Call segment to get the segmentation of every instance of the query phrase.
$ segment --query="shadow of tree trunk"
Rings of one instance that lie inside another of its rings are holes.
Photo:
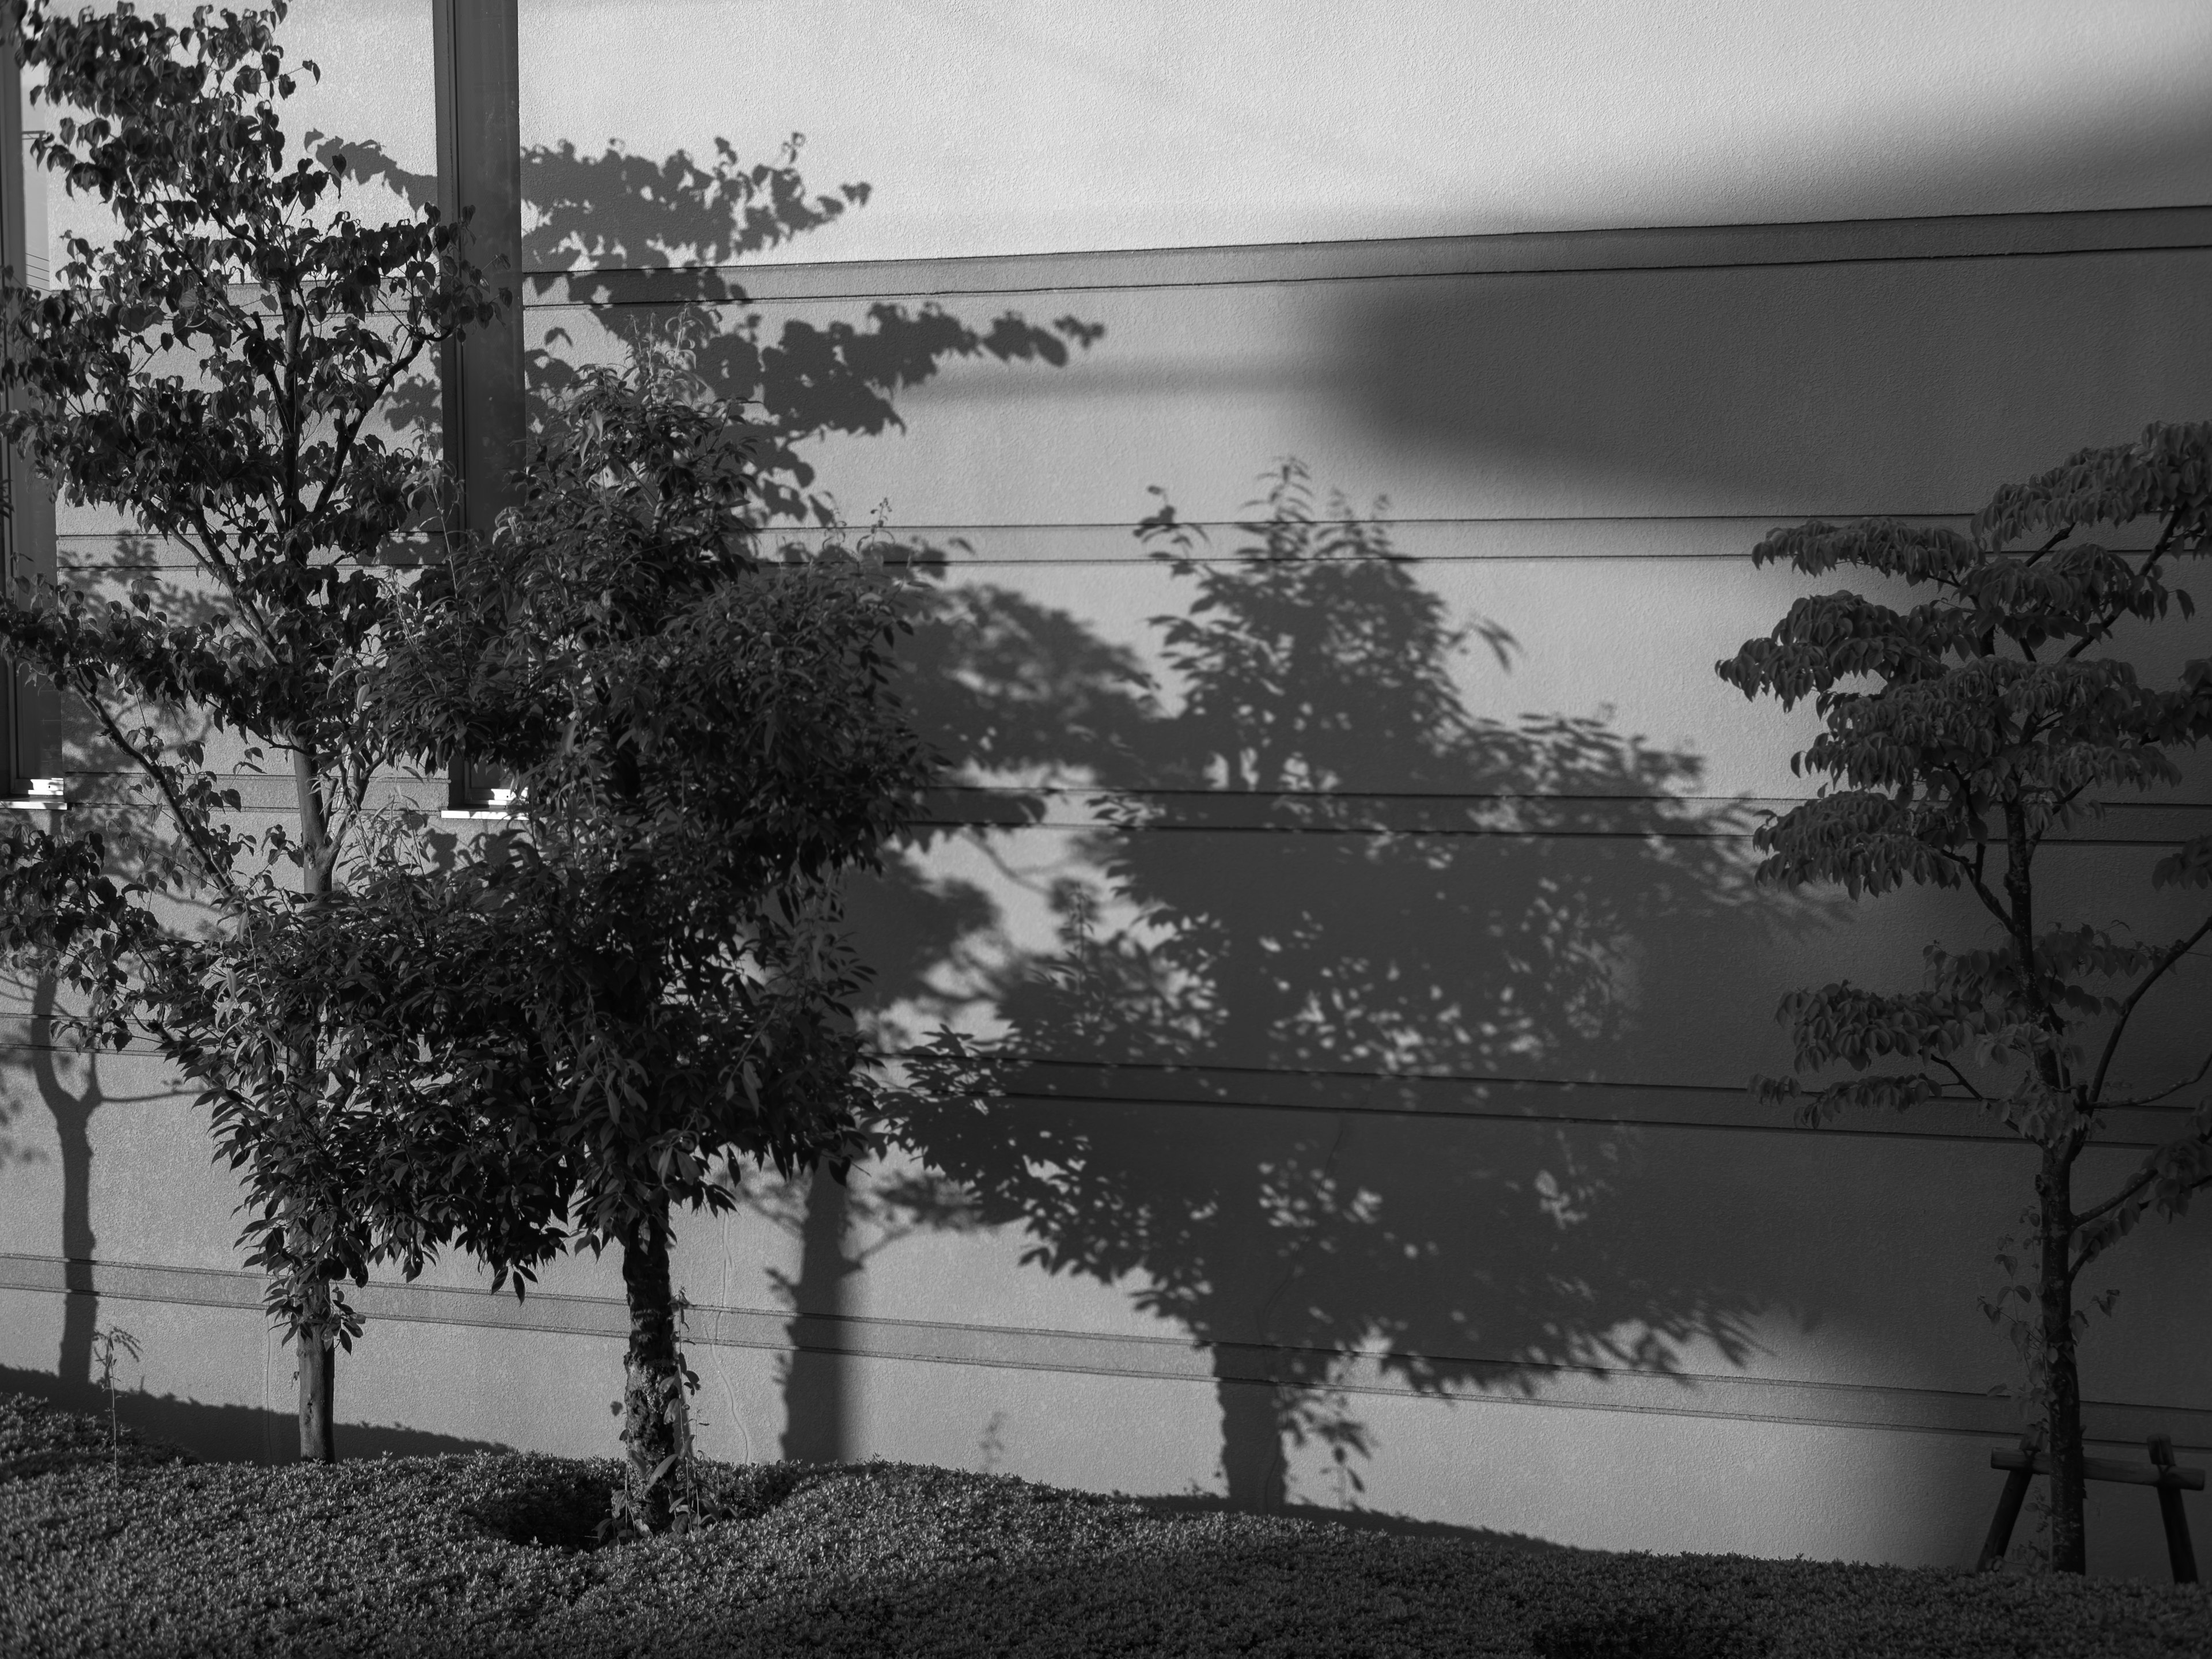
[[[91,1380],[94,1339],[100,1310],[91,1276],[96,1242],[90,1215],[91,1149],[88,1133],[90,1120],[104,1101],[95,1062],[88,1057],[83,1091],[73,1094],[61,1081],[52,1029],[58,991],[53,978],[43,977],[34,991],[30,1030],[33,1071],[41,1097],[53,1120],[63,1177],[60,1238],[66,1295],[56,1376],[65,1384]]]
[[[1215,1388],[1221,1419],[1221,1463],[1226,1501],[1233,1508],[1273,1513],[1282,1511],[1287,1501],[1283,1434],[1276,1386],[1229,1376],[1224,1352],[1218,1347],[1213,1350]]]
[[[843,1354],[805,1341],[806,1317],[843,1314],[847,1280],[860,1267],[847,1253],[846,1237],[849,1200],[846,1188],[817,1167],[809,1178],[802,1228],[799,1270],[795,1280],[783,1283],[794,1315],[789,1328],[792,1346],[784,1364],[783,1389],[787,1419],[780,1449],[784,1460],[830,1464],[848,1460],[854,1449],[848,1411],[848,1361]]]

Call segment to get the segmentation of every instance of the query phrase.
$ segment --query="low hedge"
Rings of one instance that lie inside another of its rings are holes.
[[[274,1468],[191,1463],[155,1446],[112,1468],[106,1425],[17,1398],[0,1401],[0,1650],[21,1655],[960,1655],[1537,1656],[1539,1659],[1752,1659],[1755,1656],[1947,1656],[1947,1659],[2071,1659],[2212,1653],[2212,1599],[2203,1588],[1741,1558],[1525,1551],[1225,1512],[1163,1514],[1135,1500],[1055,1490],[1013,1479],[897,1464],[704,1466],[708,1522],[688,1534],[594,1546],[612,1462],[492,1454]]]

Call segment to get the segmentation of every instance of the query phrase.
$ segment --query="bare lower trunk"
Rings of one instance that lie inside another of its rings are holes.
[[[326,1336],[304,1329],[297,1334],[299,1455],[301,1461],[332,1464],[337,1461],[333,1421],[336,1358],[335,1344]],[[310,1312],[318,1316],[328,1316],[328,1290],[319,1290]]]
[[[2053,1571],[2081,1574],[2086,1572],[2085,1492],[2081,1417],[2069,1261],[2074,1222],[2070,1206],[2070,1161],[2059,1148],[2046,1148],[2038,1181],[2040,1243],[2040,1324],[2047,1369],[2047,1436],[2051,1461],[2051,1567]]]
[[[684,1401],[670,1280],[668,1215],[664,1203],[635,1224],[623,1240],[623,1270],[630,1325],[625,1368],[622,1438],[628,1450],[623,1487],[629,1523],[652,1532],[665,1531],[671,1523],[676,1460],[681,1448]]]

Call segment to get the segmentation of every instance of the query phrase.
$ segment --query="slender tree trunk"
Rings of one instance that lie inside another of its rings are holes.
[[[680,1451],[684,1401],[670,1280],[668,1214],[664,1201],[635,1226],[623,1242],[623,1270],[630,1325],[625,1368],[622,1438],[627,1446],[624,1490],[632,1522],[652,1532],[664,1532],[671,1523],[674,1460]]]
[[[301,1461],[331,1464],[337,1461],[334,1431],[336,1344],[329,1338],[301,1332],[294,1341],[298,1358],[298,1421]],[[320,901],[329,891],[329,866],[325,856],[327,833],[314,754],[305,747],[294,750],[295,783],[301,820],[302,890],[312,903]],[[314,1054],[299,1054],[295,1062],[303,1103],[311,1112],[319,1094]],[[328,1289],[319,1287],[313,1294],[308,1313],[319,1322],[329,1315]]]
[[[2051,1461],[2051,1569],[2079,1575],[2086,1571],[2085,1493],[2081,1415],[2073,1316],[2072,1285],[2068,1270],[2074,1219],[2070,1206],[2070,1158],[2063,1146],[2046,1146],[2037,1182],[2039,1204],[2041,1329],[2047,1368],[2047,1439]]]
[[[334,1433],[335,1345],[329,1338],[302,1330],[295,1334],[295,1346],[298,1356],[298,1402],[299,1454],[301,1461],[329,1464],[337,1462]],[[309,1313],[318,1317],[328,1315],[328,1290],[320,1288],[313,1293]]]

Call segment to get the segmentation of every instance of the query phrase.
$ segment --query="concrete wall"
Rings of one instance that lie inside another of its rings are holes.
[[[1810,15],[1755,7],[632,5],[523,4],[523,119],[533,205],[528,340],[550,364],[612,356],[622,328],[732,281],[730,384],[816,423],[804,451],[843,510],[945,550],[941,605],[914,648],[913,694],[959,773],[938,832],[856,898],[891,1042],[940,1018],[1008,1036],[1032,1057],[1016,1100],[980,1121],[931,1124],[918,1158],[836,1188],[757,1185],[738,1216],[687,1225],[678,1244],[715,1455],[919,1458],[1088,1486],[1370,1509],[1587,1545],[1964,1564],[2000,1485],[1986,1455],[2018,1431],[2013,1355],[1974,1304],[2001,1281],[1990,1255],[2029,1196],[2027,1154],[1993,1125],[1938,1112],[1803,1133],[1747,1100],[1744,1079],[1782,1060],[1775,995],[1835,976],[1903,983],[1927,938],[1979,926],[1949,900],[1774,895],[1747,882],[1747,823],[1802,791],[1787,763],[1811,727],[1723,687],[1710,669],[1804,589],[1746,557],[1766,527],[1818,514],[1966,515],[1999,483],[2212,399],[2212,22],[2194,6],[1946,8]],[[11,1066],[0,1182],[0,1386],[78,1386],[95,1322],[145,1337],[143,1421],[250,1453],[285,1443],[290,1360],[264,1333],[204,1129],[148,1059],[58,1056],[26,1025]],[[582,1258],[518,1309],[460,1263],[370,1293],[371,1328],[338,1382],[348,1451],[489,1442],[605,1453],[621,1330],[616,1264]],[[2092,1437],[2117,1455],[2154,1427],[2212,1453],[2211,1352],[2196,1310],[2212,1239],[2197,1219],[2140,1231],[2094,1285],[2125,1292],[2084,1358]],[[340,132],[378,137],[403,194],[428,168],[427,26],[411,8],[308,3],[298,18]],[[2212,810],[2201,769],[2175,805],[2126,807],[2048,856],[2055,889],[2085,918],[2171,926],[2148,866]],[[717,136],[750,164],[796,128],[812,187],[867,180],[868,202],[714,278],[678,269],[734,237],[712,169]],[[1352,498],[1397,554],[1252,568],[1248,504],[1281,456]],[[2092,1570],[2164,1575],[2148,1493],[2093,1487]],[[958,350],[933,307],[981,336],[1006,313],[1104,328],[1059,366]],[[2201,972],[2155,1011],[2134,1062],[2147,1079],[2181,1064],[2206,991]],[[1132,535],[1156,487],[1209,538],[1178,570]],[[2096,1191],[2175,1123],[2154,1110],[2118,1118],[2084,1179]],[[64,563],[110,557],[115,527],[64,513]],[[2146,672],[2206,651],[2202,625],[2142,646]]]

